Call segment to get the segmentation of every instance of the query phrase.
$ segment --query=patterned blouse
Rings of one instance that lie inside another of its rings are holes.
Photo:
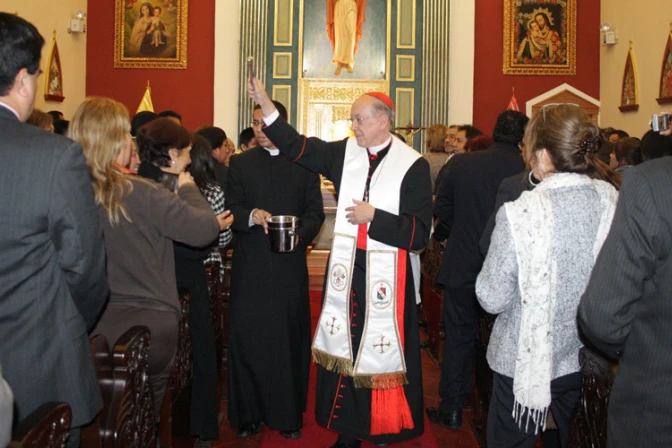
[[[211,206],[216,215],[223,213],[225,210],[225,199],[224,194],[220,186],[216,184],[208,184],[205,189],[201,189],[201,191]],[[232,232],[230,228],[219,233],[217,244],[204,263],[219,262],[220,264],[220,279],[223,279],[225,267],[218,249],[227,247],[230,243],[232,239]]]

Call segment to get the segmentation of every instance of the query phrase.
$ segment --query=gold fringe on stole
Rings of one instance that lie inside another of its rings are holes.
[[[346,375],[352,376],[353,370],[353,364],[351,360],[344,358],[337,357],[323,351],[313,348],[312,353],[313,361],[329,371]]]
[[[354,384],[356,388],[367,388],[380,390],[381,389],[394,389],[408,384],[406,373],[401,373],[377,375],[373,376],[369,375],[356,376],[353,378]]]

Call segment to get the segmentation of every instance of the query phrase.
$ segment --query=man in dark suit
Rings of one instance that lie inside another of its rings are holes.
[[[619,358],[619,367],[609,401],[607,439],[609,447],[655,447],[672,446],[672,420],[669,415],[672,404],[672,269],[672,195],[672,157],[640,164],[630,169],[624,177],[617,208],[609,234],[596,261],[590,280],[579,307],[579,325],[585,336],[600,350],[610,357]]]
[[[436,279],[437,283],[444,286],[443,321],[446,332],[444,355],[439,391],[442,400],[438,408],[428,408],[427,413],[432,421],[452,429],[459,429],[462,424],[462,408],[471,388],[472,363],[478,320],[478,307],[475,291],[475,282],[484,260],[478,246],[487,222],[494,209],[497,192],[502,180],[522,171],[524,166],[519,147],[528,119],[524,114],[514,111],[507,111],[499,115],[493,133],[494,145],[489,149],[455,156],[448,163],[437,192],[434,207],[434,215],[446,224],[450,229],[443,260]]]
[[[0,13],[0,150],[3,158],[0,168],[0,294],[0,361],[3,373],[14,393],[18,421],[46,402],[68,402],[73,412],[70,446],[79,446],[79,427],[93,420],[103,405],[87,335],[87,329],[92,328],[107,298],[108,289],[105,274],[105,257],[102,235],[88,169],[80,146],[70,140],[23,123],[31,113],[37,89],[41,49],[45,41],[33,25],[13,14]]]

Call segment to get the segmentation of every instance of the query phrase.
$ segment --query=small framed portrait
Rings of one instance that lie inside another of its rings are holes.
[[[187,26],[188,0],[115,0],[114,68],[150,68],[187,69]]]
[[[672,30],[667,39],[663,60],[660,80],[659,97],[655,100],[660,104],[668,104],[672,103]]]
[[[576,18],[577,0],[504,0],[504,54],[503,73],[518,75],[576,75]]]
[[[639,96],[638,81],[638,74],[634,55],[633,44],[631,40],[629,50],[624,70],[621,93],[621,104],[618,109],[622,112],[636,111],[639,109],[638,100]]]

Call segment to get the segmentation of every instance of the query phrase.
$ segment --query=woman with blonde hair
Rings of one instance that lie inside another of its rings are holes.
[[[445,151],[444,139],[448,129],[447,125],[439,124],[434,124],[426,131],[426,152],[424,156],[430,164],[430,173],[432,184],[433,186],[440,170],[445,164],[450,156]]]
[[[488,363],[494,372],[492,397],[490,405],[487,430],[489,447],[534,446],[537,432],[544,429],[549,410],[559,430],[561,446],[567,445],[570,417],[579,399],[582,382],[577,354],[582,345],[578,335],[577,310],[580,298],[586,287],[597,255],[609,230],[616,203],[619,177],[595,157],[599,144],[599,130],[579,107],[566,104],[545,106],[527,125],[524,141],[528,165],[533,168],[529,176],[536,185],[533,191],[526,191],[515,201],[504,204],[497,213],[495,228],[485,262],[476,282],[476,292],[480,303],[487,312],[497,315],[487,352]]]
[[[105,335],[112,346],[121,334],[134,325],[147,325],[151,332],[149,359],[149,378],[153,389],[157,416],[161,405],[177,343],[180,308],[176,285],[173,251],[173,240],[196,246],[203,246],[212,242],[225,225],[214,214],[189,174],[181,173],[178,178],[176,194],[161,186],[121,172],[116,162],[120,152],[130,153],[131,145],[129,116],[126,107],[112,99],[95,97],[86,99],[77,109],[69,127],[69,137],[81,144],[90,172],[107,252],[107,271],[110,290],[110,299],[93,333]]]

